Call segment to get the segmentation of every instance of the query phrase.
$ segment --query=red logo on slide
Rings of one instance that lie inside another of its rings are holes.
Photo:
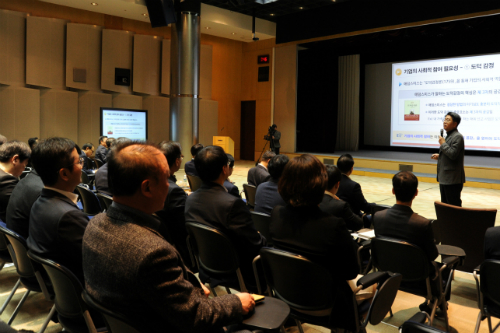
[[[419,114],[405,114],[404,116],[404,120],[407,121],[419,121]]]

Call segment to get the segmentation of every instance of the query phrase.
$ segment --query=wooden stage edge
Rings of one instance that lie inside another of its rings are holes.
[[[436,163],[429,163],[410,161],[402,159],[400,160],[392,160],[372,158],[354,156],[355,164],[353,174],[355,175],[384,178],[392,178],[394,174],[400,170],[400,164],[413,166],[413,171],[418,177],[420,182],[436,183]],[[466,182],[463,186],[500,190],[500,168],[496,167],[466,166],[465,165]],[[311,153],[326,164],[336,164],[337,160],[341,154],[324,155]],[[291,158],[301,155],[303,153],[294,153],[282,152]]]

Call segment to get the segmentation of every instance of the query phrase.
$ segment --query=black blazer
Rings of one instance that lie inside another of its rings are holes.
[[[366,201],[362,192],[360,184],[352,180],[343,173],[342,176],[337,194],[338,197],[348,203],[352,210],[356,214],[360,214],[361,210],[365,213],[371,213],[371,204]]]
[[[249,211],[246,205],[242,200],[228,193],[224,187],[213,182],[203,182],[200,188],[187,197],[185,209],[185,216],[186,222],[195,222],[200,223],[214,227],[222,231],[232,240],[240,260],[240,268],[246,282],[255,285],[255,279],[253,273],[252,261],[258,255],[261,248],[267,244],[265,239],[255,228]]]
[[[258,187],[261,183],[268,181],[270,179],[270,175],[266,168],[259,164],[258,165],[250,169],[248,173],[247,179],[247,183],[254,186]]]
[[[0,219],[4,222],[6,222],[6,212],[10,197],[15,187],[19,181],[19,179],[7,173],[0,169]]]
[[[238,198],[241,198],[238,187],[234,184],[233,184],[229,181],[227,179],[224,183],[224,186],[230,194]]]
[[[40,197],[34,203],[31,210],[29,226],[29,236],[27,240],[28,248],[37,254],[44,258],[50,259],[66,267],[78,277],[80,281],[84,284],[82,261],[82,239],[89,220],[88,216],[82,211],[68,198],[62,194],[52,190],[44,188],[41,193]]]
[[[108,183],[108,167],[107,163],[106,163],[98,169],[98,170],[95,174],[95,187],[98,192],[101,192],[109,195],[112,196],[112,194],[110,191]]]
[[[485,234],[484,247],[484,255],[485,259],[491,259],[500,260],[500,227],[491,227],[487,229]]]
[[[7,208],[6,221],[5,221],[8,228],[17,233],[26,239],[29,237],[29,223],[31,208],[40,195],[44,185],[40,177],[34,169],[25,177],[19,182],[13,191]]]
[[[392,208],[375,213],[372,220],[376,237],[388,237],[397,239],[411,243],[421,248],[426,254],[429,260],[432,261],[438,256],[438,251],[434,242],[434,237],[431,224],[431,221],[413,212],[410,207],[396,204]]]
[[[187,162],[186,161],[184,168],[187,175],[195,176],[199,177],[199,175],[195,167],[194,160],[192,160]]]
[[[255,206],[254,211],[257,212],[268,214],[270,215],[272,211],[275,206],[284,206],[286,205],[280,194],[278,192],[278,181],[273,178],[272,177],[269,181],[265,182],[258,186],[256,193],[255,202]]]
[[[323,199],[319,206],[321,210],[332,215],[343,219],[346,224],[347,228],[352,231],[357,231],[363,228],[363,221],[361,217],[353,213],[348,203],[344,201],[335,199],[331,196],[327,194],[324,194]]]
[[[101,145],[99,145],[96,150],[95,153],[95,158],[100,160],[104,163],[108,162],[106,161],[108,149],[104,147]]]

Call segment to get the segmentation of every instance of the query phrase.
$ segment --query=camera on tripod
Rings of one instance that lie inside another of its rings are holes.
[[[271,125],[268,130],[268,133],[264,136],[264,140],[271,141],[275,131]]]

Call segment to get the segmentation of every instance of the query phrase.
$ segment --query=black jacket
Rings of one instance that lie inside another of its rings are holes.
[[[199,177],[198,173],[195,167],[194,160],[192,160],[187,162],[186,161],[185,166],[184,165],[186,175],[196,176]]]
[[[331,196],[327,194],[324,194],[323,199],[319,206],[321,210],[332,215],[343,219],[346,224],[347,228],[352,231],[357,231],[363,228],[363,222],[362,218],[358,215],[353,213],[348,203],[344,201],[335,199]]]
[[[95,187],[97,191],[112,196],[112,194],[110,191],[108,183],[108,167],[107,163],[106,163],[98,169],[98,170],[95,174]]]
[[[366,201],[362,192],[360,184],[352,180],[343,173],[342,176],[337,194],[338,197],[348,203],[352,210],[356,214],[360,214],[361,210],[365,213],[371,213],[371,204]]]
[[[0,218],[4,223],[6,220],[6,212],[10,197],[15,187],[19,181],[19,179],[7,173],[0,169]]]
[[[99,145],[96,150],[95,153],[95,158],[100,160],[104,163],[108,162],[107,161],[107,155],[108,149],[101,145]]]
[[[250,169],[248,173],[247,179],[247,183],[256,187],[257,187],[262,183],[267,181],[270,179],[270,175],[266,168],[259,164],[258,165]]]
[[[254,211],[257,212],[268,214],[270,215],[274,207],[279,205],[281,206],[285,206],[285,202],[282,198],[278,191],[278,181],[272,178],[269,181],[265,182],[258,186],[256,193],[255,202],[255,207]]]

